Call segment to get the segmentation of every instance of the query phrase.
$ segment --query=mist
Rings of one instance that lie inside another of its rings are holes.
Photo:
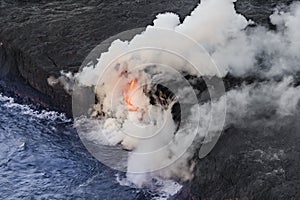
[[[238,77],[253,76],[267,81],[243,85],[237,88],[232,88],[214,103],[221,113],[222,107],[226,107],[226,120],[223,128],[233,125],[248,126],[257,118],[261,117],[270,123],[275,123],[276,119],[296,115],[299,108],[300,88],[295,85],[294,75],[299,72],[300,54],[300,3],[294,3],[284,10],[276,9],[270,17],[270,22],[275,26],[277,30],[270,30],[266,27],[258,25],[253,21],[236,12],[233,0],[203,0],[181,24],[178,15],[171,13],[160,14],[154,19],[153,24],[146,27],[145,31],[137,35],[130,41],[117,40],[112,43],[107,52],[100,54],[96,65],[88,65],[75,75],[65,74],[57,80],[49,79],[51,83],[61,82],[68,91],[74,90],[74,82],[80,87],[92,87],[99,101],[93,107],[93,117],[105,113],[104,117],[91,119],[86,125],[91,127],[85,133],[85,138],[99,144],[115,146],[120,145],[125,149],[132,151],[128,154],[127,167],[127,179],[139,187],[149,184],[149,180],[156,177],[184,181],[192,179],[195,165],[194,158],[202,144],[209,143],[215,132],[220,131],[218,126],[208,128],[211,124],[211,102],[198,103],[197,98],[199,91],[195,91],[195,95],[187,96],[183,91],[189,91],[190,85],[184,84],[176,88],[172,88],[178,99],[183,99],[192,105],[188,108],[188,114],[178,131],[171,115],[171,107],[176,102],[174,98],[166,108],[150,104],[145,91],[149,92],[152,86],[160,83],[171,82],[178,79],[184,79],[182,72],[198,77],[211,77],[215,76],[222,78],[229,74]],[[128,90],[132,80],[138,80],[133,96],[129,102],[140,109],[131,112],[124,100],[124,95]],[[151,137],[158,129],[161,133]],[[271,113],[271,117],[267,118],[262,117]],[[144,152],[154,152],[145,156]],[[212,126],[219,121],[216,119]],[[161,151],[155,151],[164,147]],[[152,137],[147,140],[142,139]]]

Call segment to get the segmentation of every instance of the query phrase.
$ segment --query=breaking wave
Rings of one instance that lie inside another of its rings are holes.
[[[14,99],[10,97],[4,96],[0,93],[0,98],[1,106],[9,109],[13,109],[19,112],[20,112],[20,114],[38,119],[43,119],[49,121],[53,121],[60,122],[58,121],[65,122],[71,122],[71,119],[67,118],[65,114],[54,111],[52,111],[40,110],[42,111],[36,110],[29,105],[24,105],[16,103]]]

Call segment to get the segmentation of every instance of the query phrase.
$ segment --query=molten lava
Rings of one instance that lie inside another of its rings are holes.
[[[125,101],[127,105],[128,106],[130,111],[137,111],[138,109],[138,107],[134,106],[134,104],[132,102],[134,96],[135,90],[136,90],[138,85],[137,84],[137,80],[135,79],[131,81],[128,88],[125,91]]]

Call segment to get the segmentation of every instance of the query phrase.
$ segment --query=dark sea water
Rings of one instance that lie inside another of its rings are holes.
[[[128,187],[120,185],[116,178],[117,172],[110,169],[102,164],[91,156],[82,144],[73,127],[71,122],[62,115],[54,112],[36,111],[28,106],[18,104],[14,103],[13,99],[0,95],[0,199],[64,199],[128,199],[138,199],[141,195],[141,191]]]

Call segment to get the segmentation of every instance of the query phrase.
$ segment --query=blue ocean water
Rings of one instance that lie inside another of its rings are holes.
[[[73,127],[71,121],[67,119],[61,114],[55,112],[37,111],[28,106],[15,103],[13,99],[0,95],[0,199],[64,199],[99,199],[103,200],[108,199],[136,199],[141,198],[142,191],[132,188],[120,185],[116,178],[117,172],[108,168],[92,157],[82,144]]]

